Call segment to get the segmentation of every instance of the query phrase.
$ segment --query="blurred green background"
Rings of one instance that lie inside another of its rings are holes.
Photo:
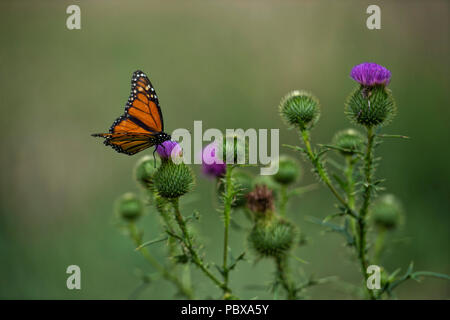
[[[107,130],[114,119],[122,113],[128,95],[131,72],[140,68],[149,75],[159,95],[168,133],[177,128],[193,128],[193,120],[202,120],[204,128],[280,128],[281,143],[295,144],[299,141],[295,132],[287,130],[277,114],[277,106],[282,96],[292,89],[308,89],[320,98],[323,114],[313,133],[313,142],[328,143],[336,130],[351,126],[343,112],[343,101],[355,85],[348,75],[352,66],[367,61],[378,62],[393,71],[391,87],[398,105],[399,115],[383,132],[412,136],[410,141],[389,140],[376,151],[384,158],[377,175],[388,178],[384,186],[403,200],[407,212],[404,228],[390,237],[391,245],[382,262],[388,270],[405,269],[412,260],[417,269],[450,274],[449,245],[449,94],[449,1],[376,1],[382,11],[382,30],[372,31],[366,28],[366,9],[373,1],[155,1],[1,1],[0,6],[1,49],[0,54],[1,147],[0,164],[2,169],[0,208],[0,298],[52,299],[126,299],[139,283],[134,271],[138,268],[152,272],[127,238],[117,230],[113,216],[113,200],[126,191],[141,192],[132,177],[132,168],[141,155],[128,157],[103,146],[100,140],[90,137],[91,133]],[[291,204],[290,216],[310,239],[309,245],[294,252],[310,264],[293,263],[293,268],[301,268],[320,277],[336,275],[343,281],[360,284],[360,273],[340,235],[321,233],[322,229],[305,221],[306,216],[324,217],[332,212],[334,200],[324,186]],[[220,261],[222,250],[222,223],[215,207],[213,182],[203,178],[196,166],[197,180],[194,202],[184,205],[185,213],[200,210],[201,218],[195,226],[206,246],[207,260]],[[252,284],[267,285],[275,272],[269,260],[258,264],[241,263],[231,277],[231,285],[242,298],[272,298],[269,293],[248,288]],[[411,280],[397,289],[399,298],[450,299],[449,281],[427,279],[419,284]],[[328,284],[309,291],[311,298],[353,298],[338,285]],[[171,298],[174,290],[171,284],[158,280],[151,284],[140,298]],[[66,289],[66,267],[72,264],[80,265],[82,273],[82,291]],[[156,238],[161,232],[155,212],[151,209],[139,225],[145,229],[145,240]],[[217,297],[219,292],[195,270],[192,274],[198,297]],[[66,7],[71,4],[80,4],[82,30],[66,29]],[[233,230],[231,245],[236,254],[246,247],[245,233]],[[301,183],[306,185],[315,181],[308,164],[303,164],[306,172]],[[163,260],[165,247],[161,244],[151,247],[156,256]]]

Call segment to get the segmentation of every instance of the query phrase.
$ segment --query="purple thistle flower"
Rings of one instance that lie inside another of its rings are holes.
[[[216,177],[221,177],[225,174],[226,170],[226,164],[222,160],[217,157],[218,147],[216,143],[211,143],[204,148],[202,152],[202,165],[203,173],[209,176]]]
[[[391,77],[391,72],[384,67],[375,63],[363,63],[353,67],[351,71],[350,76],[356,81],[362,85],[369,87],[377,85],[388,85],[390,81]]]
[[[167,159],[171,157],[171,156],[176,157],[181,157],[182,155],[182,150],[178,143],[174,141],[166,140],[168,141],[165,141],[161,144],[157,146],[156,150],[160,157],[164,159]]]

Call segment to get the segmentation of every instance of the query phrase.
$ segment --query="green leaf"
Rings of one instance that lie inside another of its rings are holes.
[[[245,260],[245,252],[242,252],[235,260],[233,256],[230,252],[230,259],[231,263],[228,268],[229,271],[234,269],[239,261],[244,260]]]
[[[375,181],[374,180],[373,185],[377,185],[382,183],[386,181],[386,179],[379,179]]]
[[[418,280],[417,277],[427,276],[430,277],[434,277],[443,279],[448,280],[450,280],[450,276],[446,274],[444,274],[428,271],[419,271],[412,273],[411,276],[413,279]]]
[[[290,255],[296,260],[303,264],[309,264],[309,262],[298,257],[293,254]]]
[[[386,292],[390,295],[391,295],[393,290],[398,286],[409,279],[413,279],[417,281],[419,280],[418,278],[423,276],[424,277],[428,276],[429,277],[434,277],[443,279],[448,280],[450,280],[450,276],[445,274],[437,273],[429,271],[419,271],[413,272],[413,268],[414,266],[413,262],[411,262],[405,274],[396,280],[388,284],[380,293],[380,295],[385,292]],[[394,273],[398,273],[397,269]],[[389,278],[393,278],[392,274]]]
[[[323,144],[317,144],[321,147],[324,147],[330,149],[339,151],[348,153],[363,154],[363,152],[342,148],[335,145]]]
[[[395,138],[406,139],[410,139],[410,137],[402,135],[398,135],[386,134],[378,134],[375,136],[382,138]]]
[[[340,233],[341,234],[346,238],[347,242],[348,245],[353,246],[355,243],[354,239],[350,232],[348,230],[347,225],[343,226],[321,220],[314,217],[307,217],[307,221],[323,226],[334,232]]]
[[[401,268],[399,268],[397,269],[389,275],[388,280],[388,282],[392,282],[399,273],[401,270]]]
[[[343,212],[337,212],[339,213],[331,214],[327,216],[321,221],[326,222],[327,222],[337,217],[341,217],[345,215],[345,213]]]
[[[326,159],[327,164],[328,163],[337,169],[341,171],[344,171],[345,170],[344,166],[343,166],[337,162],[330,158]]]
[[[169,238],[167,237],[163,237],[165,238],[156,239],[148,241],[143,243],[139,246],[136,249],[135,247],[135,251],[137,251],[144,247],[151,245],[155,243],[161,242],[166,240]]]
[[[409,275],[411,274],[413,270],[414,264],[415,263],[411,262],[408,267],[406,274]]]
[[[329,149],[323,149],[319,151],[316,156],[318,158],[316,159],[321,159],[321,157],[325,155],[327,151],[328,153]]]
[[[316,189],[318,186],[317,182],[313,184],[307,185],[308,186],[298,187],[293,189],[288,192],[288,197],[290,197],[296,195],[298,196]]]
[[[224,275],[226,274],[224,269],[221,267],[215,264],[214,265],[219,272],[222,276],[226,276]]]
[[[302,152],[306,154],[307,154],[307,151],[303,148],[298,146],[294,146],[286,144],[282,144],[282,146],[293,149],[294,150]]]
[[[339,185],[344,191],[347,190],[347,183],[343,180],[336,174],[332,174],[333,177]]]

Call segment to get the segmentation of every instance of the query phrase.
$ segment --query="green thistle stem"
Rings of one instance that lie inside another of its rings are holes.
[[[179,202],[177,197],[172,202],[174,208],[175,216],[178,225],[183,235],[182,241],[184,245],[187,249],[191,256],[191,259],[194,264],[209,278],[220,288],[225,292],[231,293],[231,289],[230,289],[209,271],[196,251],[192,243],[190,235],[187,228],[186,223],[179,209]]]
[[[379,230],[375,243],[374,253],[373,262],[374,264],[378,264],[379,261],[384,248],[385,238],[386,233],[386,229],[382,228],[384,229]]]
[[[367,147],[364,160],[365,165],[364,168],[365,180],[366,180],[364,188],[363,204],[359,214],[364,218],[367,214],[368,208],[370,204],[372,192],[373,191],[372,178],[374,169],[373,166],[373,153],[375,137],[372,126],[367,129]]]
[[[287,276],[286,263],[287,265],[286,257],[281,256],[277,256],[276,258],[275,256],[276,271],[278,280],[286,291],[288,300],[296,300],[297,298],[297,293],[295,288],[289,281]]]
[[[228,288],[229,277],[229,273],[227,261],[228,259],[228,250],[229,228],[231,217],[231,209],[233,198],[233,187],[231,179],[233,166],[227,164],[225,179],[224,205],[224,237],[223,260],[223,264],[222,266],[224,282],[224,286]],[[224,291],[224,294],[230,293],[228,291]]]
[[[182,282],[175,276],[167,271],[165,267],[158,262],[148,250],[149,249],[145,247],[143,247],[138,250],[145,259],[167,280],[171,282],[176,286],[180,293],[188,299],[194,299],[193,293],[192,293],[191,289],[184,286]],[[138,229],[134,223],[129,223],[128,227],[130,234],[130,236],[134,242],[137,248],[142,244]]]
[[[165,211],[166,207],[163,205],[159,206],[156,206],[159,213],[165,224],[167,228],[170,232],[172,234],[174,234],[173,222],[171,220],[169,216],[169,212]],[[175,255],[175,251],[176,239],[173,237],[169,236],[168,245],[169,243],[169,253],[170,257]]]
[[[373,156],[374,136],[372,128],[368,128],[368,141],[366,153],[364,160],[365,162],[365,172],[366,186],[364,196],[364,203],[358,216],[353,207],[340,195],[332,184],[321,161],[314,152],[311,147],[308,129],[301,129],[302,136],[306,149],[307,154],[309,158],[314,166],[317,173],[321,179],[328,187],[341,204],[346,208],[351,217],[355,218],[358,223],[358,258],[360,262],[361,271],[365,280],[364,285],[366,288],[371,299],[375,299],[374,293],[369,289],[366,286],[368,275],[366,271],[369,264],[366,255],[366,217],[367,211],[370,201],[370,195],[372,191],[371,178],[371,174],[373,170]]]
[[[322,163],[318,157],[312,149],[310,141],[309,132],[307,129],[301,129],[302,136],[306,149],[307,155],[314,167],[321,180],[325,183],[330,190],[340,203],[347,209],[349,214],[356,217],[354,210],[352,210],[346,200],[341,196],[333,185]]]
[[[286,216],[286,210],[288,199],[287,189],[286,186],[282,185],[280,189],[280,197],[281,195],[280,204],[280,214],[282,217]]]
[[[168,211],[168,206],[163,204],[155,206],[164,222],[168,231],[172,234],[175,234],[174,227],[174,222],[170,215],[171,212]],[[174,237],[169,235],[168,240],[168,251],[169,257],[175,257],[177,253],[176,250],[177,239]],[[192,287],[190,279],[191,274],[190,273],[190,269],[189,265],[185,265],[184,273],[181,278],[188,288]],[[169,272],[176,272],[177,268],[177,264],[174,259],[170,259]],[[155,193],[155,202],[157,196]]]
[[[358,250],[358,258],[360,262],[361,268],[365,281],[364,285],[366,288],[366,282],[368,278],[367,269],[369,263],[366,252],[366,232],[367,234],[366,225],[366,218],[371,199],[372,191],[373,191],[372,178],[374,168],[373,167],[373,152],[375,136],[373,131],[373,127],[367,127],[367,146],[364,159],[364,172],[365,178],[363,199],[363,203],[359,213],[358,223],[359,233],[359,237],[358,241],[359,245]],[[372,290],[367,288],[368,293],[371,300],[376,298]]]
[[[351,210],[355,210],[355,182],[353,177],[355,160],[351,156],[347,156],[346,159],[346,164],[345,173],[347,185],[347,201],[349,206]],[[350,225],[352,232],[352,234],[357,242],[358,236],[355,218],[354,220],[352,216],[349,219]],[[358,244],[356,244],[356,247],[358,247]]]
[[[349,207],[353,208],[354,210],[355,204],[355,182],[353,178],[354,170],[354,161],[351,156],[347,156],[346,159],[346,165],[345,174],[347,181],[347,200]]]

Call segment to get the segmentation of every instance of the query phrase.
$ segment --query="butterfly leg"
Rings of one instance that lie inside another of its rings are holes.
[[[154,168],[156,168],[156,160],[155,153],[157,149],[157,146],[156,146],[153,152],[154,164]]]

